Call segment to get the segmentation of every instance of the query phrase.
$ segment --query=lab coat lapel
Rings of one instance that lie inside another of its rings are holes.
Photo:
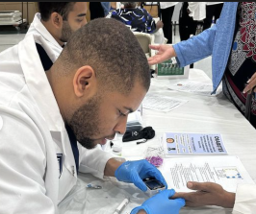
[[[59,182],[60,187],[59,190],[59,201],[61,201],[71,189],[75,184],[77,179],[77,175],[75,167],[75,163],[70,143],[59,108],[45,73],[42,66],[40,59],[38,55],[35,43],[39,41],[43,46],[50,58],[55,56],[51,54],[50,50],[45,42],[38,36],[30,35],[20,42],[18,46],[19,50],[19,56],[21,67],[25,77],[25,80],[31,93],[39,107],[51,133],[55,143],[59,146],[63,153],[63,170],[60,177]],[[54,153],[56,151],[54,147]]]
[[[63,48],[62,48],[54,38],[48,31],[42,23],[41,20],[41,15],[40,13],[36,13],[34,17],[34,19],[26,35],[27,36],[33,34],[33,35],[37,35],[41,37],[50,45],[53,50],[51,51],[53,51],[55,55],[55,59],[53,62],[56,60]],[[41,44],[39,40],[38,42]]]

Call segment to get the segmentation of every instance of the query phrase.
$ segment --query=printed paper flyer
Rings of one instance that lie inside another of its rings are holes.
[[[227,154],[227,153],[223,144],[220,134],[205,134],[183,133],[165,133],[162,139],[163,143],[167,145],[167,154],[221,154]]]

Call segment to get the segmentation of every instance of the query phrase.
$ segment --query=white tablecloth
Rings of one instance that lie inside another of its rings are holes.
[[[143,109],[143,126],[152,126],[156,132],[156,136],[151,140],[137,146],[135,142],[123,143],[122,156],[128,159],[135,159],[145,157],[145,152],[148,146],[158,144],[160,136],[165,132],[169,132],[212,133],[217,133],[221,134],[224,144],[229,155],[234,155],[238,156],[254,181],[256,181],[256,172],[255,168],[256,164],[256,145],[255,141],[256,137],[256,131],[237,109],[234,105],[227,100],[222,93],[215,97],[202,96],[194,94],[169,90],[166,87],[180,80],[168,79],[162,80],[154,78],[151,84],[150,91],[156,91],[171,97],[188,100],[187,103],[167,113]],[[128,213],[132,208],[141,204],[148,196],[132,185],[118,182],[114,178],[103,181],[95,178],[90,175],[86,175],[80,174],[78,184],[60,206],[61,213],[76,213],[113,214],[114,210],[124,198],[130,198],[131,201],[123,213]],[[211,206],[213,207],[193,208],[183,208],[180,213],[183,214],[226,214],[231,213],[232,209],[227,209]],[[206,82],[211,81],[203,71],[195,69],[190,69],[189,79],[193,80]],[[90,182],[94,184],[102,185],[103,189],[86,189],[86,184]]]

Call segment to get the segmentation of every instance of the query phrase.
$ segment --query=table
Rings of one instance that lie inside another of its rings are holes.
[[[156,132],[156,136],[151,140],[146,143],[138,145],[134,142],[127,143],[123,143],[123,147],[122,156],[128,159],[132,159],[143,158],[147,147],[159,143],[159,138],[165,132],[219,133],[222,137],[225,146],[229,155],[235,155],[239,157],[248,172],[254,181],[256,181],[256,160],[255,156],[256,150],[256,146],[255,142],[256,136],[256,131],[237,109],[234,105],[227,100],[222,93],[215,97],[202,96],[183,92],[173,91],[167,89],[168,85],[177,83],[178,79],[161,79],[153,78],[151,84],[150,91],[160,91],[164,94],[176,98],[189,100],[187,103],[167,113],[158,112],[146,109],[143,109],[143,126],[152,126]],[[149,197],[131,184],[117,182],[115,178],[110,178],[105,181],[100,180],[90,175],[80,174],[77,186],[72,190],[67,198],[60,205],[60,213],[82,213],[113,214],[114,210],[125,197],[129,197],[131,202],[127,206],[126,212],[122,212],[123,214],[128,213],[132,208],[140,204]],[[232,209],[228,209],[212,206],[211,207],[193,208],[183,208],[180,213],[183,214],[228,214],[232,212]],[[196,69],[191,69],[189,73],[189,79],[199,81],[211,81],[207,75],[203,71]],[[98,190],[94,189],[90,189],[86,190],[85,186],[90,183],[102,185],[103,188]]]

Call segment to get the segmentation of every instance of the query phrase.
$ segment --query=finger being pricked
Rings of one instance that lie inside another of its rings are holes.
[[[186,206],[196,207],[200,206],[211,205],[217,205],[221,204],[221,197],[225,191],[223,189],[220,185],[212,182],[187,182],[187,187],[192,190],[196,190],[193,192],[178,192],[171,198],[175,198],[179,197],[184,198],[186,202]]]
[[[174,196],[172,196],[172,199],[181,198],[185,199],[186,204],[184,205],[190,207],[194,207],[203,206],[207,204],[205,201],[205,197],[204,192],[176,192]]]

